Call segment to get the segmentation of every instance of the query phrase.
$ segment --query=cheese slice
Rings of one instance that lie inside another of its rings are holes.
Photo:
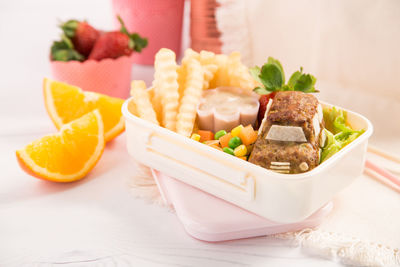
[[[317,109],[317,113],[319,118],[319,122],[322,123],[323,119],[323,110],[321,104],[318,104]]]
[[[258,131],[258,135],[261,135],[263,129],[267,119],[268,113],[272,105],[273,100],[274,99],[270,98],[266,106],[266,108],[263,120],[262,121]]]
[[[304,133],[302,128],[297,126],[290,126],[272,125],[266,137],[267,140],[280,141],[304,142],[307,142],[307,140]]]
[[[314,116],[312,121],[314,130],[314,134],[317,138],[319,135],[321,130],[319,116],[316,112],[316,114]]]

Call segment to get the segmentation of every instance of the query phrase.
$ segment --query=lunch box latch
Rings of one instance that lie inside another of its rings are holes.
[[[191,185],[209,192],[226,192],[226,198],[239,198],[246,201],[250,201],[254,200],[255,194],[255,180],[249,172],[239,168],[233,161],[234,157],[232,161],[216,156],[214,152],[220,151],[212,151],[213,148],[206,146],[198,148],[186,142],[196,142],[186,138],[184,143],[178,139],[152,131],[148,131],[144,137],[144,141],[146,148],[146,152],[152,154],[152,158],[161,162],[168,162],[165,170],[159,169],[163,172],[170,175],[172,169],[178,169],[182,171],[177,173],[193,173],[187,178],[182,175],[175,175],[175,178]],[[208,166],[204,169],[200,166]]]

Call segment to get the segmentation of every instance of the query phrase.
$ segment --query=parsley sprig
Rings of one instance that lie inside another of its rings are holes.
[[[314,93],[319,91],[315,89],[316,78],[312,75],[303,73],[303,68],[300,66],[300,70],[293,73],[285,85],[285,75],[281,63],[276,59],[269,57],[267,62],[261,68],[257,66],[249,69],[250,72],[254,79],[263,85],[263,87],[257,87],[253,90],[261,95],[269,94],[269,93],[277,91],[301,91],[307,93]]]

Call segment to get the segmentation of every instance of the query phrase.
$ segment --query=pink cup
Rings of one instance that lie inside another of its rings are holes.
[[[87,60],[83,62],[75,61],[64,62],[60,61],[51,61],[51,68],[53,79],[77,86],[86,91],[96,92],[114,97],[127,98],[129,93],[134,53],[130,56],[123,56],[116,59],[111,59],[107,58],[99,61],[91,60]]]
[[[181,45],[184,0],[113,0],[112,2],[115,17],[120,14],[129,32],[138,32],[142,37],[147,37],[149,42],[147,47],[143,49],[141,53],[136,53],[133,61],[140,64],[153,65],[154,61],[154,56],[160,48],[168,48],[174,51],[178,58],[180,53]],[[115,25],[119,30],[120,24],[115,18]]]

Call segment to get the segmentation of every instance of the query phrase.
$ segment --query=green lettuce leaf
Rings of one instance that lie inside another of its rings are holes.
[[[358,137],[365,131],[363,130],[353,130],[350,126],[346,124],[347,120],[347,113],[343,110],[334,107],[330,108],[324,108],[323,111],[325,124],[325,128],[326,140],[323,148],[322,149],[320,161],[321,163],[329,158]]]

